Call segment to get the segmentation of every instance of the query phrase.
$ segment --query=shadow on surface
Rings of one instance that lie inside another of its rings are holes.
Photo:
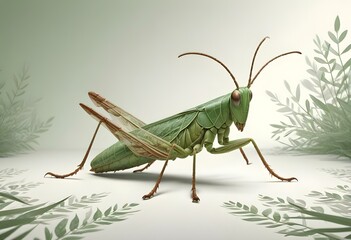
[[[273,179],[265,181],[243,181],[238,179],[234,177],[228,178],[223,178],[217,175],[211,175],[205,179],[201,177],[197,177],[196,182],[196,186],[222,187],[226,188],[228,187],[232,188],[243,187],[246,185],[257,184],[270,184],[285,183],[289,184],[289,183],[278,180]],[[121,172],[116,173],[97,173],[93,174],[93,175],[101,178],[119,180],[145,182],[155,183],[159,176],[159,173],[143,173]],[[165,174],[162,179],[161,183],[170,182],[174,182],[186,185],[191,185],[192,181],[192,176],[187,176],[175,174]],[[293,181],[292,183],[297,181]]]
[[[92,175],[99,177],[118,180],[135,181],[150,182],[154,183],[158,179],[159,175],[158,173],[142,173],[122,172],[117,173],[96,173]],[[215,186],[232,186],[236,185],[233,179],[223,179],[219,180],[215,178],[205,179],[199,177],[195,180],[197,185]],[[165,174],[162,179],[162,182],[176,182],[188,185],[191,185],[192,181],[192,177],[180,175],[170,174]]]

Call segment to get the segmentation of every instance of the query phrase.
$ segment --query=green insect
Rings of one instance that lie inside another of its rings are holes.
[[[264,165],[270,174],[283,181],[298,180],[294,177],[288,178],[281,177],[272,170],[264,158],[253,138],[245,138],[234,140],[229,140],[230,126],[234,123],[239,131],[243,131],[248,115],[252,93],[250,89],[256,78],[267,65],[279,57],[294,53],[302,54],[297,51],[288,52],[274,57],[263,66],[253,78],[252,71],[256,56],[259,49],[266,37],[259,44],[253,56],[248,83],[246,87],[240,87],[230,70],[219,60],[209,55],[196,52],[182,53],[179,57],[187,55],[198,55],[210,58],[224,67],[235,83],[234,91],[188,110],[153,123],[147,124],[95,93],[89,91],[89,96],[95,105],[103,108],[109,113],[115,117],[114,121],[109,120],[84,104],[79,104],[85,111],[99,122],[82,162],[74,172],[63,175],[55,174],[51,172],[45,174],[59,178],[64,178],[76,174],[84,166],[100,125],[102,124],[120,140],[96,156],[91,163],[91,171],[98,173],[128,169],[146,164],[144,168],[133,171],[140,172],[146,169],[156,160],[163,160],[164,164],[156,183],[151,191],[142,198],[149,199],[156,193],[169,160],[193,156],[193,166],[191,196],[193,203],[200,200],[196,192],[195,170],[196,166],[196,155],[205,147],[207,151],[213,154],[225,153],[239,149],[247,164],[250,164],[242,148],[251,142]],[[216,136],[220,146],[216,148],[212,147]]]

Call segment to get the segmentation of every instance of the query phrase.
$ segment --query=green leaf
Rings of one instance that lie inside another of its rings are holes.
[[[270,91],[266,90],[266,94],[270,97],[274,99],[275,99],[275,98],[274,94]],[[351,45],[350,44],[350,46],[351,46]]]
[[[267,217],[272,213],[272,209],[270,208],[266,209],[262,212],[263,217],[264,216]]]
[[[0,217],[7,216],[7,217],[13,215],[24,213],[33,209],[39,208],[40,207],[44,205],[45,204],[41,204],[37,205],[28,207],[18,208],[8,210],[4,210],[0,211]]]
[[[303,80],[302,81],[302,85],[311,91],[316,92],[314,93],[318,93],[318,91],[316,90],[314,85],[309,81],[305,79]]]
[[[279,112],[289,112],[292,110],[290,108],[285,106],[286,107],[283,107],[277,110]]]
[[[290,93],[291,91],[290,86],[288,82],[285,80],[284,79],[284,83],[286,88]]]
[[[102,217],[102,211],[101,213],[100,209],[97,209],[93,217],[94,222],[95,221],[100,218]]]
[[[324,60],[318,57],[314,57],[314,60],[318,62],[319,63],[323,64],[327,64],[328,63]]]
[[[339,37],[339,43],[343,41],[346,36],[348,31],[346,29]]]
[[[52,240],[53,235],[47,227],[45,227],[45,240]]]
[[[63,199],[62,200],[48,206],[42,208],[36,209],[19,216],[18,218],[37,217],[35,216],[41,215],[49,211],[59,205],[67,199],[70,197],[68,197]]]
[[[343,51],[341,54],[343,54],[347,52],[351,49],[351,44],[349,44]]]
[[[3,192],[0,192],[0,197],[2,197],[15,201],[20,202],[27,205],[29,204],[19,198],[14,196],[11,194]]]
[[[280,214],[278,212],[274,212],[273,217],[273,219],[277,222],[279,222],[281,218]]]
[[[59,238],[63,237],[66,234],[67,230],[66,232],[66,227],[68,220],[66,217],[65,219],[61,220],[55,228],[54,233],[55,231],[55,235]]]
[[[132,203],[128,206],[133,207],[139,206],[139,204],[137,203]]]
[[[305,104],[307,113],[308,112],[310,112],[310,102],[306,99]]]
[[[104,225],[109,225],[113,223],[106,221],[100,221],[95,224]]]
[[[255,214],[259,213],[258,212],[258,211],[257,207],[256,207],[252,205],[251,204],[250,211],[251,212]]]
[[[28,224],[34,221],[36,219],[33,217],[29,217],[27,218],[15,219],[5,220],[1,220],[0,223],[0,229],[3,229],[11,227],[20,226],[27,224]]]
[[[110,213],[112,209],[112,207],[110,207],[104,212],[104,216],[108,216]]]
[[[318,106],[318,107],[326,112],[329,112],[329,110],[327,106],[322,102],[312,95],[310,95],[310,97],[316,106]]]
[[[296,92],[296,94],[297,102],[301,101],[300,100],[300,85],[297,85]]]
[[[340,28],[340,21],[339,16],[337,16],[334,23],[334,28],[335,32],[338,32]]]
[[[20,240],[25,238],[35,227],[32,228],[17,236],[12,239]]]
[[[334,223],[347,226],[351,226],[351,222],[349,218],[334,215],[330,214],[321,213],[308,210],[300,206],[293,203],[290,203],[290,204],[300,210],[298,211],[309,216],[317,217],[318,219],[333,223]]]
[[[287,116],[292,124],[295,125],[296,125],[296,121],[292,118],[293,117]]]
[[[69,227],[70,231],[72,231],[76,229],[79,225],[79,219],[77,215],[77,213],[74,218],[72,220]]]
[[[344,70],[345,70],[349,67],[351,66],[351,57],[344,65]]]
[[[11,235],[13,233],[18,230],[21,226],[17,226],[17,227],[12,228],[9,230],[0,234],[0,239],[5,239]]]

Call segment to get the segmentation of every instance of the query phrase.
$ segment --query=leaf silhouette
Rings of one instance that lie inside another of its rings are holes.
[[[299,83],[296,88],[296,91],[292,91],[292,86],[286,81],[283,82],[289,95],[284,101],[279,98],[277,94],[268,91],[267,94],[277,106],[277,111],[284,114],[289,121],[282,121],[278,124],[270,124],[275,128],[272,132],[272,137],[284,145],[283,150],[286,152],[297,151],[308,154],[332,154],[347,158],[351,158],[351,119],[351,76],[350,72],[351,60],[350,54],[351,44],[343,46],[347,38],[348,31],[340,29],[341,25],[339,17],[336,17],[334,24],[334,31],[328,31],[329,41],[322,41],[317,35],[314,41],[316,47],[314,51],[317,54],[311,59],[306,57],[308,78],[301,81],[306,93],[307,99],[302,98],[303,94]]]

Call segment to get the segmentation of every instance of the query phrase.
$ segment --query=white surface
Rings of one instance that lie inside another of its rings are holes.
[[[150,191],[154,184],[162,167],[162,162],[158,162],[151,166],[146,172],[139,174],[134,174],[129,170],[120,172],[97,175],[89,172],[89,160],[83,171],[79,172],[76,176],[65,179],[43,178],[44,172],[51,171],[59,173],[65,173],[74,169],[84,155],[84,151],[61,151],[39,152],[1,160],[1,169],[6,168],[27,169],[29,170],[11,179],[11,181],[20,180],[35,182],[42,182],[43,184],[29,191],[26,195],[38,199],[42,202],[54,202],[70,195],[80,197],[94,193],[109,192],[110,194],[99,203],[92,206],[104,209],[116,203],[121,204],[134,202],[141,204],[136,208],[141,211],[131,215],[128,220],[107,226],[103,231],[86,235],[88,239],[166,239],[170,240],[187,239],[282,239],[282,235],[275,233],[276,229],[268,229],[250,222],[245,222],[237,216],[230,215],[228,210],[222,207],[223,202],[230,200],[237,201],[250,205],[263,206],[258,200],[258,194],[284,198],[288,196],[294,199],[303,198],[309,200],[305,195],[314,190],[324,191],[343,182],[322,171],[321,168],[343,168],[349,164],[329,156],[303,156],[271,155],[263,151],[267,160],[276,172],[285,177],[297,177],[299,181],[288,183],[278,181],[270,176],[251,147],[247,147],[247,153],[252,164],[247,166],[238,151],[221,155],[211,155],[206,152],[202,152],[198,155],[197,168],[197,183],[198,193],[201,200],[198,204],[192,203],[190,197],[192,162],[191,158],[177,160],[169,163],[159,189],[154,198],[145,201],[140,198]],[[43,229],[40,225],[32,232],[31,237],[43,237]],[[90,158],[99,152],[94,150]]]

